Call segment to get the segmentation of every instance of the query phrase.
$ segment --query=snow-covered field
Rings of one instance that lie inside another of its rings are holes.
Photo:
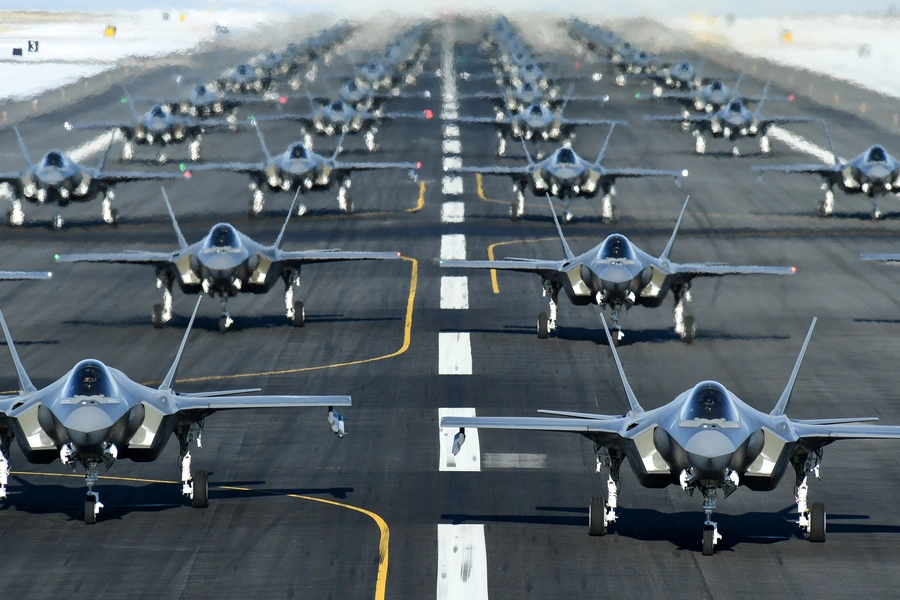
[[[241,11],[195,11],[186,13],[170,12],[168,21],[163,19],[163,12],[150,10],[116,14],[66,13],[12,13],[3,18],[4,13],[0,12],[0,100],[28,98],[48,89],[62,86],[114,67],[119,60],[128,57],[155,57],[194,48],[201,42],[216,36],[216,25],[228,26],[230,36],[241,34],[271,20],[268,13]],[[108,37],[103,34],[109,24],[116,27],[115,37]],[[28,40],[39,42],[38,52],[28,52]],[[22,56],[12,56],[12,48],[22,48]]]
[[[730,25],[724,18],[697,18],[665,21],[668,26],[690,34],[697,39],[718,44],[745,55],[767,59],[780,64],[817,72],[895,97],[900,97],[900,36],[896,33],[900,27],[900,16],[883,16],[828,16],[769,18],[735,18]]]

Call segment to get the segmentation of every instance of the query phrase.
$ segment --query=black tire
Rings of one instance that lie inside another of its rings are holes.
[[[685,334],[682,339],[684,343],[691,344],[694,340],[695,326],[696,328],[694,316],[688,315],[684,317]]]
[[[589,536],[603,536],[606,534],[605,513],[605,502],[602,496],[592,496],[589,508]]]
[[[826,538],[826,514],[823,502],[813,502],[810,508],[810,513],[809,517],[810,521],[809,541],[819,543],[825,542]]]
[[[549,336],[549,320],[548,316],[546,312],[540,312],[537,322],[537,333],[539,339],[547,339]]]
[[[206,470],[197,470],[193,472],[193,489],[192,508],[205,508],[209,506],[208,495],[208,478]]]
[[[111,210],[111,221],[110,225],[114,227],[118,226],[119,222],[118,221],[118,217],[119,213],[117,209],[113,208]]]
[[[702,554],[705,556],[712,556],[714,553],[714,538],[715,530],[713,526],[705,524],[703,532],[703,541]]]
[[[612,336],[613,344],[617,349],[620,345],[622,337],[620,334],[620,330],[616,329],[611,332]]]
[[[824,202],[820,202],[818,208],[818,214],[819,218],[825,218],[828,216],[825,210],[825,204]]]
[[[219,322],[219,327],[220,333],[226,333],[229,329],[227,321],[227,317],[221,316]]]
[[[517,206],[514,202],[510,208],[509,212],[510,220],[514,222],[518,221],[520,217],[519,216],[516,211]]]
[[[155,328],[160,329],[164,327],[165,323],[163,319],[163,304],[154,304],[152,311],[152,323]]]
[[[7,211],[7,221],[8,225],[13,226],[15,226],[13,222],[13,212],[14,211],[11,210]]]
[[[294,312],[293,323],[294,327],[304,327],[306,318],[305,311],[305,307],[302,301],[296,301],[294,304]]]
[[[84,521],[86,525],[96,524],[96,511],[95,513],[96,498],[93,496],[87,496],[85,502]]]

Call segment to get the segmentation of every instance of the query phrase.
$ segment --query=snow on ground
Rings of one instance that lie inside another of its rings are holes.
[[[697,18],[666,21],[667,25],[693,35],[700,40],[715,43],[749,56],[767,59],[782,65],[800,68],[820,73],[895,97],[900,98],[900,79],[896,75],[900,67],[900,39],[897,35],[900,17],[888,16],[796,16],[779,18],[735,18],[730,25],[724,18]]]
[[[34,96],[48,89],[59,87],[115,67],[118,60],[128,57],[156,57],[195,48],[200,42],[216,37],[216,25],[228,26],[230,36],[247,32],[259,24],[272,21],[267,13],[240,11],[192,12],[184,14],[184,21],[179,12],[171,12],[169,20],[163,20],[163,11],[138,11],[129,13],[97,14],[12,13],[12,18],[0,20],[0,99],[20,99]],[[38,52],[28,52],[28,40],[39,41]],[[116,27],[115,37],[106,37],[104,33],[108,24]],[[22,48],[22,57],[12,55],[12,48]]]

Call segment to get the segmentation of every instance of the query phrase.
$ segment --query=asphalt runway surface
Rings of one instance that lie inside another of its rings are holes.
[[[623,468],[618,520],[604,539],[587,536],[589,498],[605,490],[605,476],[596,475],[592,443],[577,436],[482,430],[481,456],[543,455],[535,468],[484,465],[481,472],[440,472],[438,409],[474,406],[479,416],[532,416],[538,408],[603,413],[624,412],[624,393],[595,310],[561,302],[559,329],[547,340],[537,340],[534,320],[545,307],[536,275],[500,274],[495,295],[488,272],[468,272],[469,309],[440,309],[440,277],[453,274],[437,266],[442,234],[465,234],[468,259],[485,258],[492,243],[498,256],[561,257],[544,200],[528,197],[524,220],[509,221],[510,182],[497,177],[463,177],[464,193],[453,198],[442,195],[442,119],[387,123],[378,134],[380,149],[371,158],[349,137],[345,145],[352,159],[422,161],[417,183],[402,172],[363,173],[352,179],[356,215],[341,216],[332,192],[307,198],[310,213],[289,223],[283,247],[400,251],[405,259],[388,262],[320,265],[304,269],[300,295],[307,308],[307,326],[295,330],[284,317],[281,291],[232,300],[233,332],[219,334],[217,302],[204,300],[179,371],[178,391],[260,386],[265,393],[352,394],[344,440],[331,434],[324,410],[221,412],[209,418],[193,464],[210,472],[210,506],[201,511],[180,495],[176,440],[155,463],[117,462],[98,486],[105,507],[92,527],[83,525],[84,481],[59,463],[29,466],[15,446],[9,497],[0,506],[0,595],[12,598],[86,597],[351,598],[434,598],[439,577],[437,530],[440,524],[484,524],[489,598],[806,598],[885,597],[900,584],[900,447],[894,442],[841,442],[826,449],[821,481],[811,482],[810,500],[826,502],[829,541],[811,545],[796,525],[792,472],[770,493],[741,490],[719,504],[716,515],[723,538],[712,557],[701,556],[702,501],[675,488],[646,490]],[[712,156],[695,156],[677,125],[643,122],[643,113],[674,114],[677,107],[635,100],[636,85],[618,89],[605,80],[577,82],[577,93],[610,93],[607,107],[569,105],[567,114],[628,119],[630,126],[616,129],[604,165],[689,169],[680,189],[668,178],[619,181],[616,223],[603,223],[597,202],[573,201],[575,220],[564,229],[576,254],[618,231],[652,255],[662,252],[687,193],[691,198],[672,260],[797,266],[797,275],[695,281],[691,310],[699,326],[696,342],[685,346],[673,331],[672,304],[630,310],[622,319],[625,336],[619,355],[644,408],[660,406],[703,379],[715,379],[760,410],[770,411],[785,384],[813,315],[819,322],[794,391],[790,415],[797,418],[878,416],[884,424],[900,424],[895,360],[900,276],[887,266],[859,261],[860,252],[896,252],[900,221],[895,198],[882,203],[883,219],[872,222],[868,201],[836,194],[836,215],[818,219],[819,182],[812,177],[768,175],[760,184],[749,165],[815,161],[775,141],[773,158],[754,155],[750,141],[735,158],[726,144],[708,143]],[[99,201],[66,209],[64,230],[49,228],[50,211],[25,204],[26,227],[4,229],[0,257],[5,269],[54,270],[53,281],[0,284],[0,304],[30,376],[38,387],[56,380],[82,358],[95,357],[143,382],[161,381],[173,358],[195,300],[175,292],[175,319],[162,331],[150,326],[150,308],[161,299],[151,267],[53,263],[54,253],[175,249],[177,242],[157,184],[139,183],[117,187],[118,228],[101,224]],[[189,244],[224,220],[258,240],[275,239],[292,195],[269,196],[261,218],[248,218],[249,191],[244,177],[206,172],[166,186]],[[73,148],[97,134],[64,131],[60,123],[112,118],[121,94],[114,90],[19,124],[33,158],[55,147]],[[899,150],[898,138],[855,116],[813,105],[800,94],[794,103],[769,104],[767,111],[825,116],[842,156],[854,155],[876,141]],[[488,68],[471,28],[438,26],[427,70],[440,68],[442,36],[453,35],[455,68],[478,73]],[[461,126],[460,137],[464,165],[520,164],[521,151],[497,160],[491,128]],[[204,160],[258,160],[261,154],[253,132],[210,134],[204,141]],[[438,338],[440,332],[470,332],[472,375],[438,374]],[[388,108],[439,111],[440,78],[423,76],[413,89],[432,91],[435,101],[395,100]],[[598,154],[606,129],[580,129],[573,148],[588,159]],[[129,83],[134,96],[150,95],[170,73],[152,68]],[[15,136],[5,127],[0,138],[3,171],[21,168]],[[263,128],[273,153],[287,147],[296,129],[271,124]],[[465,203],[464,223],[440,223],[441,204],[447,199]],[[198,75],[216,73],[229,63],[212,52],[190,67]],[[543,55],[565,73],[585,71],[571,54]],[[12,361],[4,354],[0,390],[16,389]],[[463,101],[462,114],[491,114],[489,101]],[[792,129],[820,145],[825,138],[812,124]],[[456,83],[460,93],[492,87],[485,80]],[[315,150],[331,152],[335,140],[316,139]],[[741,89],[754,94],[763,83],[747,79]]]

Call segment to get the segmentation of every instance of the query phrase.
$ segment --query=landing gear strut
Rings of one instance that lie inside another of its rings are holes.
[[[12,200],[12,207],[7,216],[9,225],[14,226],[21,226],[24,222],[24,213],[21,200],[16,198]]]
[[[182,494],[192,499],[193,508],[206,508],[208,504],[208,479],[206,470],[191,471],[191,465],[190,444],[196,441],[197,447],[202,447],[201,441],[203,426],[203,420],[187,425],[180,425],[174,430],[180,446],[179,463],[182,473]]]
[[[833,190],[830,186],[823,184],[825,191],[825,196],[823,200],[819,205],[819,209],[818,213],[820,218],[824,218],[833,213],[834,209],[834,195]]]
[[[233,323],[233,321],[227,309],[228,298],[223,296],[220,300],[220,312],[219,329],[221,333],[226,333]]]
[[[542,280],[543,297],[549,297],[549,315],[543,311],[539,314],[537,327],[539,339],[546,339],[551,332],[555,330],[557,326],[558,306],[558,297],[561,287],[557,284],[546,280]]]
[[[286,317],[293,322],[294,327],[303,327],[305,324],[305,308],[302,301],[294,301],[294,288],[300,289],[300,269],[284,274]]]
[[[11,469],[10,452],[10,447],[14,436],[11,430],[2,430],[0,433],[0,500],[7,498],[7,490],[8,478]]]
[[[338,203],[340,211],[345,214],[352,214],[353,210],[353,202],[350,194],[351,180],[348,178],[340,182],[338,193]]]
[[[689,344],[693,341],[696,331],[696,325],[694,317],[687,313],[685,304],[689,303],[692,299],[689,287],[686,285],[672,292],[675,299],[674,317],[675,325],[675,332],[684,342]]]
[[[102,201],[101,212],[102,218],[105,223],[115,226],[118,224],[118,210],[111,207],[111,200],[115,197],[113,191],[111,190],[106,192]]]
[[[155,328],[162,328],[172,317],[172,306],[173,302],[172,291],[173,280],[169,276],[162,274],[157,274],[157,288],[163,289],[163,300],[161,304],[154,304],[152,312],[152,323]]]
[[[524,193],[519,183],[513,183],[513,192],[516,196],[516,200],[511,205],[509,213],[511,221],[518,221],[524,214],[524,208],[525,200]]]
[[[607,481],[607,500],[604,504],[602,496],[593,496],[589,510],[589,536],[601,536],[605,535],[609,524],[617,520],[616,510],[618,497],[620,489],[620,467],[625,457],[617,451],[600,446],[595,446],[597,462],[596,472],[601,473],[604,467],[609,468],[609,473]]]
[[[796,479],[795,486],[795,499],[797,503],[798,524],[802,530],[807,531],[811,542],[824,542],[826,538],[826,516],[824,504],[820,502],[815,502],[810,505],[808,503],[808,473],[812,473],[819,480],[819,471],[823,450],[819,449],[818,451],[808,454],[799,455],[793,458],[791,462],[795,470]]]

